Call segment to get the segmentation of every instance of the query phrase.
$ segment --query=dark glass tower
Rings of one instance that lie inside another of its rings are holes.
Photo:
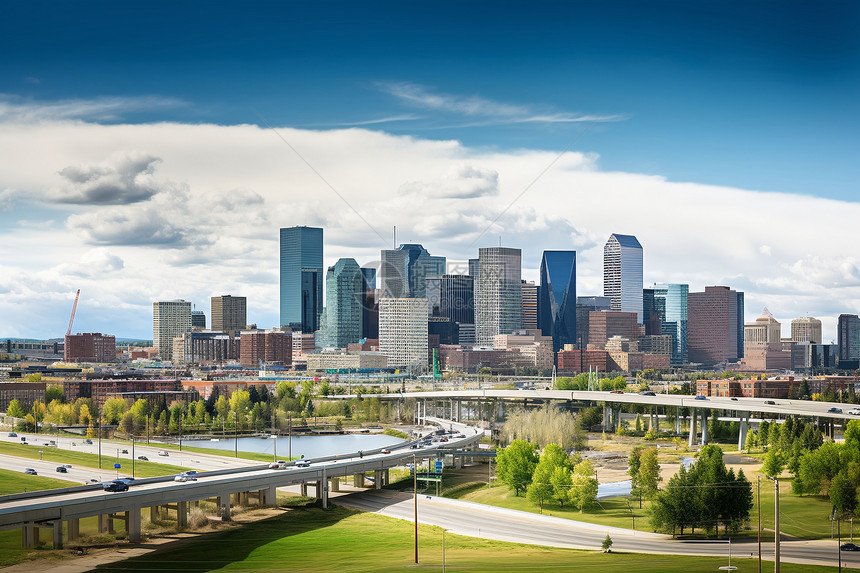
[[[544,336],[552,336],[554,352],[563,348],[565,344],[576,344],[576,251],[544,251],[541,263],[540,273],[541,277],[538,301],[539,325]]]
[[[310,333],[319,329],[323,297],[323,228],[301,227],[280,228],[280,325]]]

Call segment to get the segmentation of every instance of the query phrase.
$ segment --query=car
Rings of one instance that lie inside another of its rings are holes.
[[[379,452],[382,454],[389,454],[392,452],[388,449],[383,449]]]
[[[624,394],[624,391],[620,390],[613,390],[609,392],[612,394]]]
[[[37,475],[37,473],[35,469],[31,468],[25,468],[24,473],[30,475]]]
[[[416,449],[420,446],[417,444],[412,444],[410,447],[410,449]]]
[[[646,396],[654,396],[656,395],[655,392],[645,390],[647,391],[643,391],[639,392],[639,395]]]
[[[852,543],[845,543],[840,546],[840,550],[843,551],[860,551],[860,546],[856,545]]]
[[[17,433],[13,432],[9,432],[7,436],[8,437],[18,437]]]
[[[95,478],[90,478],[87,483],[99,483],[100,481],[99,479]]]
[[[118,479],[103,483],[103,490],[110,492],[123,492],[129,490],[129,485],[126,481],[119,479]]]
[[[827,410],[828,413],[833,413],[840,414],[842,413],[842,409],[837,407],[832,407]]]
[[[703,395],[696,395],[695,398],[695,400],[707,400],[707,396]]]
[[[85,439],[84,442],[84,444],[91,445],[93,445],[93,443],[91,439]]]
[[[68,472],[67,468],[63,465],[56,467],[56,472],[62,473],[66,473]]]
[[[860,409],[852,409],[848,411],[847,414],[850,415],[860,416]]]
[[[148,457],[143,455],[139,456],[136,458],[141,461],[148,461]]]
[[[771,400],[765,400],[764,403],[766,405],[776,405],[775,401]]]
[[[174,481],[179,482],[197,481],[197,478],[192,475],[188,475],[188,474],[184,472],[175,476]]]
[[[128,450],[126,449],[122,449],[121,452],[123,454],[128,454]]]
[[[26,442],[27,439],[26,436],[22,436],[20,439],[21,442]]]
[[[304,468],[306,468],[310,466],[310,462],[308,460],[300,459],[295,461],[295,467]]]
[[[271,469],[281,469],[285,467],[281,462],[271,462],[273,463],[269,463],[268,468]]]
[[[169,456],[169,452],[168,452],[165,450],[159,450],[157,453],[157,455],[161,456],[165,456],[165,457]]]

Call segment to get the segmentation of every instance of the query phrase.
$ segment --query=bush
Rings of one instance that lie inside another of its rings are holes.
[[[198,529],[208,525],[209,521],[208,517],[203,510],[198,507],[193,507],[190,512],[188,522],[190,529]]]

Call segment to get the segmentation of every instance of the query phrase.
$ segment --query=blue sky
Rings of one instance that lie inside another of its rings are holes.
[[[7,2],[0,25],[0,234],[8,253],[0,265],[0,336],[61,336],[76,288],[82,288],[76,330],[150,337],[152,299],[186,298],[208,311],[208,296],[230,293],[249,296],[249,320],[268,327],[277,324],[277,227],[308,223],[326,227],[326,264],[346,255],[372,262],[396,223],[401,239],[424,243],[431,252],[463,260],[499,238],[524,250],[524,276],[535,279],[542,249],[577,248],[580,295],[601,293],[601,246],[611,232],[637,235],[646,250],[645,282],[687,282],[693,291],[707,284],[727,284],[747,292],[747,318],[755,318],[765,305],[786,325],[791,318],[812,313],[834,332],[836,314],[860,311],[860,264],[852,248],[860,238],[850,225],[833,225],[832,217],[856,220],[860,118],[860,4],[853,2],[305,2],[243,3],[205,2]],[[805,217],[802,235],[791,224]],[[332,185],[324,184],[296,152]]]

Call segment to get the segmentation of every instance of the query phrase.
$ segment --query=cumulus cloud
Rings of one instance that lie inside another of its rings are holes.
[[[498,194],[499,175],[496,170],[465,164],[451,166],[448,172],[443,178],[427,182],[407,182],[401,188],[401,192],[406,194],[427,195],[445,198],[457,198],[464,199],[480,197]]]
[[[136,208],[124,207],[72,215],[67,219],[67,228],[81,234],[87,243],[107,245],[136,245],[160,247],[179,247],[186,244],[187,233],[181,228],[163,217],[156,208],[148,207]]]
[[[96,164],[68,166],[59,171],[59,175],[64,179],[63,185],[52,191],[51,195],[57,202],[75,204],[110,205],[121,205],[148,200],[161,190],[164,183],[157,182],[154,177],[155,166],[161,159],[150,155],[137,153],[120,153],[103,162]]]

